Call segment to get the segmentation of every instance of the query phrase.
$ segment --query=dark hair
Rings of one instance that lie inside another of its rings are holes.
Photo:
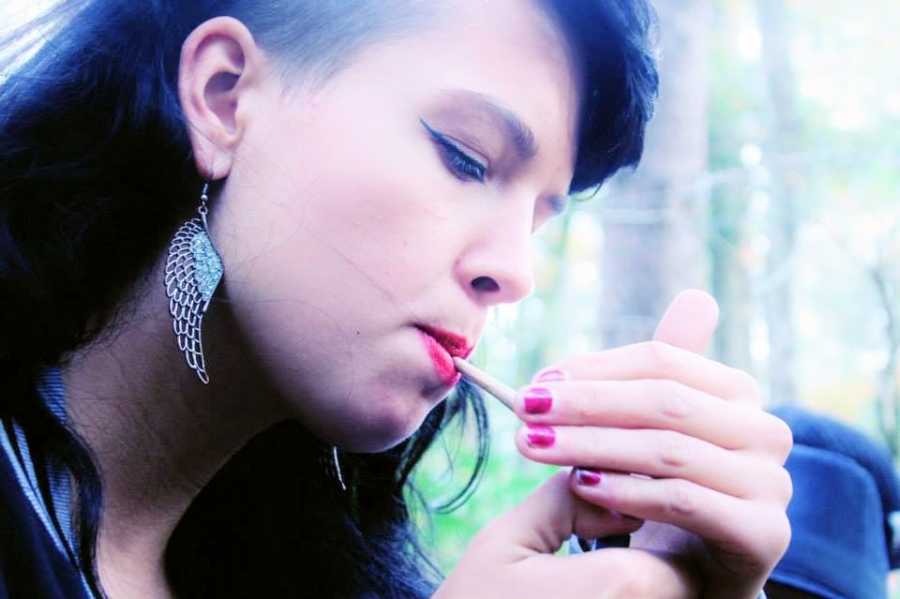
[[[0,42],[0,52],[7,51],[7,79],[0,88],[0,374],[5,390],[0,419],[18,421],[28,434],[36,464],[55,462],[71,471],[77,484],[77,556],[95,593],[101,596],[94,555],[102,492],[98,470],[88,447],[73,430],[56,420],[36,394],[36,378],[45,366],[66,364],[71,353],[113,330],[129,303],[129,293],[144,279],[179,225],[190,217],[200,184],[177,94],[177,70],[182,42],[198,24],[216,15],[240,18],[290,75],[302,71],[325,79],[350,61],[353,53],[379,37],[415,28],[432,3],[395,0],[252,2],[245,0],[67,0]],[[451,510],[469,497],[481,475],[487,452],[487,419],[481,398],[464,385],[456,395],[436,407],[413,436],[386,452],[343,456],[350,492],[334,496],[317,460],[324,447],[296,422],[284,422],[260,434],[228,462],[193,502],[166,547],[166,572],[178,596],[303,596],[314,586],[330,596],[355,596],[367,591],[381,597],[422,597],[430,595],[441,574],[417,543],[404,491],[416,492],[408,477],[426,449],[449,423],[474,415],[478,432],[478,461],[465,487],[442,508]],[[657,88],[656,69],[650,51],[651,9],[641,0],[545,0],[542,5],[555,17],[582,61],[585,91],[573,192],[598,185],[620,168],[638,163]],[[45,40],[30,57],[24,53],[36,31]]]

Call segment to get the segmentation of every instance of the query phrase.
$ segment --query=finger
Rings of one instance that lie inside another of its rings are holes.
[[[656,478],[674,478],[683,479],[738,498],[772,500],[786,503],[790,493],[790,478],[779,463],[744,452],[727,450],[697,438],[673,431],[644,429],[629,430],[580,426],[524,426],[516,436],[516,445],[524,456],[536,462],[633,473]],[[547,435],[552,435],[552,443],[547,442]]]
[[[580,356],[541,371],[535,378],[540,379],[550,373],[550,379],[558,370],[570,379],[627,380],[649,378],[678,380],[690,386],[706,391],[710,394],[725,399],[742,399],[759,405],[759,388],[754,378],[743,372],[708,359],[691,355],[702,353],[710,343],[718,322],[719,309],[715,300],[708,293],[698,290],[686,290],[677,295],[668,308],[657,327],[653,341]]]
[[[660,321],[652,339],[662,342],[693,352],[701,354],[705,352],[711,341],[718,323],[719,311],[718,305],[714,298],[706,292],[698,290],[686,290],[677,295],[667,309]]]
[[[666,379],[676,381],[719,398],[729,400],[740,400],[760,404],[758,384],[754,378],[745,372],[706,358],[693,352],[658,341],[650,341],[598,352],[580,354],[543,370],[536,375],[535,380],[539,380],[551,372],[558,371],[557,379],[576,380],[623,380]]]
[[[574,534],[585,538],[589,538],[634,532],[643,524],[640,520],[612,514],[607,510],[585,501],[571,492],[569,483],[570,471],[566,470],[552,476],[515,508],[494,519],[475,536],[472,543],[502,560],[511,563],[538,554],[553,554]]]
[[[747,556],[748,566],[752,567],[754,556],[758,561],[755,566],[767,571],[773,555],[781,555],[786,550],[790,537],[790,528],[785,511],[785,504],[778,501],[765,502],[743,500],[679,479],[646,479],[625,474],[601,472],[599,483],[592,485],[577,484],[572,488],[575,493],[587,501],[640,518],[670,524],[694,532],[707,542],[731,554],[739,553]]]
[[[655,429],[670,430],[697,437],[724,448],[767,453],[783,463],[791,447],[790,431],[781,419],[750,405],[723,401],[717,397],[675,381],[650,379],[629,381],[594,381],[582,380],[544,383],[523,388],[519,393],[514,407],[517,414],[525,423],[556,425],[585,425],[631,429]]]

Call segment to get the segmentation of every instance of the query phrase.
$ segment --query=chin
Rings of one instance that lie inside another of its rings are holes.
[[[411,437],[421,426],[430,411],[424,408],[430,405],[421,400],[414,408],[408,405],[396,407],[403,407],[407,409],[384,410],[380,413],[371,415],[363,423],[357,423],[349,430],[344,431],[344,439],[336,443],[343,449],[357,453],[376,453],[386,451],[396,446]]]

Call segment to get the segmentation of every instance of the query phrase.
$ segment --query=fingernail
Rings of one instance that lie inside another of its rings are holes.
[[[528,430],[527,437],[527,442],[531,447],[544,448],[552,446],[555,441],[555,432],[551,427],[544,425],[531,425],[527,425]]]
[[[587,486],[596,486],[600,484],[601,480],[601,474],[593,471],[578,468],[577,473],[577,479],[578,483]]]
[[[545,382],[550,382],[567,380],[568,376],[565,372],[557,368],[548,368],[538,372],[532,379],[532,383]]]
[[[526,413],[535,414],[546,413],[552,408],[552,392],[548,389],[544,387],[529,387],[524,390],[523,395],[524,409]]]

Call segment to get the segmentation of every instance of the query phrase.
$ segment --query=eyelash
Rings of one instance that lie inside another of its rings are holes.
[[[431,128],[425,121],[420,119],[422,124],[440,147],[440,151],[448,167],[456,177],[464,181],[471,180],[483,183],[487,174],[487,167],[471,157],[457,147],[443,135]],[[569,209],[569,197],[555,199],[549,203],[551,212],[556,216],[563,214]]]
[[[487,167],[464,152],[457,147],[444,136],[434,130],[423,121],[422,123],[438,145],[448,167],[454,175],[462,180],[473,180],[482,183],[484,182],[487,174]]]

